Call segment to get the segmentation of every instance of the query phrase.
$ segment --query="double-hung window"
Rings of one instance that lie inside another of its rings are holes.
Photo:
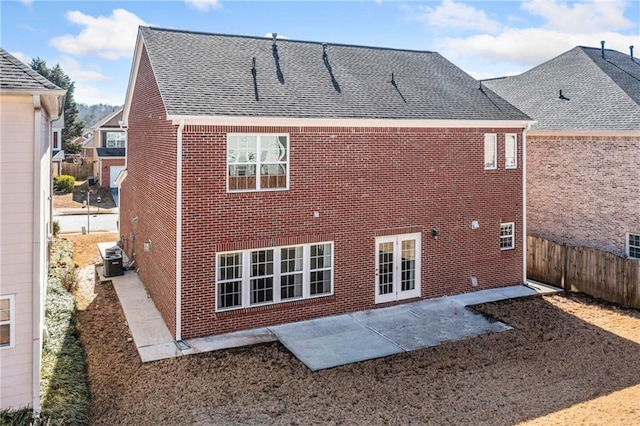
[[[10,348],[15,346],[15,299],[14,295],[9,295],[7,296],[0,296],[0,348]]]
[[[517,134],[505,134],[505,169],[517,169]]]
[[[484,170],[493,170],[497,169],[497,134],[484,134]]]
[[[288,188],[289,162],[289,137],[285,135],[270,134],[256,135],[227,134],[227,190],[231,192],[252,191],[281,190]]]
[[[125,142],[126,136],[124,132],[105,132],[105,148],[125,148]]]
[[[277,303],[332,294],[333,290],[333,243],[321,243],[240,251],[217,254],[216,294],[217,310],[225,310]]]
[[[500,226],[500,249],[503,250],[513,249],[515,246],[515,238],[514,223],[512,222],[510,223],[502,223]]]
[[[629,258],[640,259],[640,234],[635,234],[629,233],[627,241],[627,254]]]

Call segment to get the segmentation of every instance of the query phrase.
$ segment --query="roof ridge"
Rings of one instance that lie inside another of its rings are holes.
[[[317,44],[321,46],[324,44],[331,46],[347,47],[382,50],[417,53],[422,53],[439,54],[435,51],[395,48],[391,47],[369,46],[365,45],[349,44],[307,40],[300,40],[288,38],[277,38],[278,42],[286,42],[312,44]],[[147,28],[151,30],[160,31],[180,33],[223,37],[238,38],[243,38],[260,40],[271,41],[272,38],[262,36],[242,35],[223,33],[218,33],[199,31],[174,29],[149,26],[144,26],[141,28]]]

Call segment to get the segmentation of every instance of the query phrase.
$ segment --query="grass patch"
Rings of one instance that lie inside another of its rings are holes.
[[[49,276],[45,307],[45,322],[49,336],[44,345],[43,350],[40,387],[41,393],[41,417],[47,424],[84,425],[89,423],[88,413],[89,407],[89,391],[87,369],[84,350],[77,330],[77,311],[74,299],[68,290],[74,288],[77,282],[73,260],[73,243],[65,239],[56,239],[52,247]]]

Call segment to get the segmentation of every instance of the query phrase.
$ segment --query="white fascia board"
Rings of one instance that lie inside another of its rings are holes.
[[[533,129],[528,131],[528,136],[555,136],[559,137],[570,136],[574,137],[587,136],[595,136],[599,137],[606,136],[613,137],[617,136],[624,137],[640,137],[640,129],[636,130],[564,130],[537,130]]]
[[[272,117],[234,116],[197,116],[167,115],[167,120],[171,120],[172,124],[178,125],[183,121],[185,125],[261,126],[304,127],[375,127],[382,128],[387,127],[410,128],[521,128],[526,129],[536,121],[516,120],[432,120],[386,119],[316,118]]]
[[[127,126],[129,113],[130,111],[133,94],[137,78],[139,66],[141,58],[143,44],[141,31],[139,27],[138,31],[134,53],[133,57],[133,61],[130,73],[127,90],[125,97],[125,102],[123,108],[123,126]]]

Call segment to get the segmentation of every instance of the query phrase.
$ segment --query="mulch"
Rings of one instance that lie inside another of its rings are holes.
[[[86,349],[92,397],[90,414],[94,425],[210,424],[434,424],[509,425],[542,418],[544,423],[581,423],[580,419],[591,418],[594,425],[608,423],[602,413],[612,412],[617,424],[636,424],[640,411],[640,403],[629,407],[611,393],[631,388],[640,390],[640,312],[603,304],[582,295],[560,295],[526,298],[485,304],[475,307],[478,311],[512,326],[512,330],[322,371],[311,372],[278,342],[141,364],[113,287],[108,283],[95,286],[95,297],[79,315],[79,330]],[[625,339],[587,321],[605,317],[610,327],[624,329],[629,333]],[[570,411],[577,403],[587,407],[578,412]],[[557,413],[563,413],[562,422],[552,420]]]

